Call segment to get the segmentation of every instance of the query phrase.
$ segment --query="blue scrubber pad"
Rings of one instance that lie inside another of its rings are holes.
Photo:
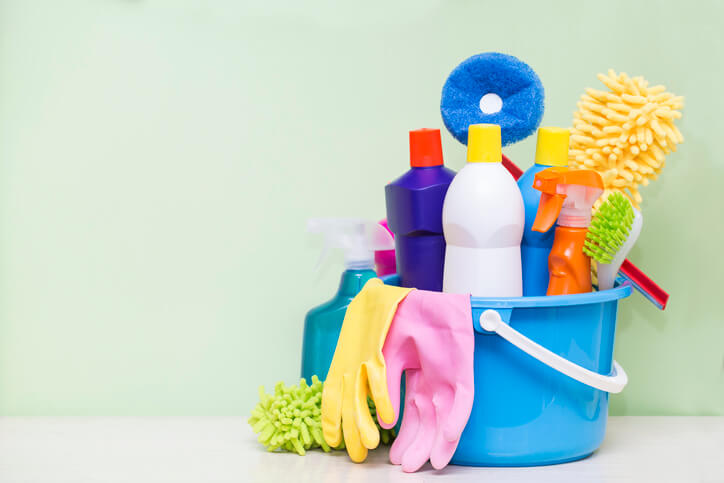
[[[470,57],[457,66],[449,76],[442,90],[441,111],[444,124],[453,136],[463,144],[467,144],[468,125],[482,123],[499,124],[501,128],[502,142],[504,146],[521,140],[535,132],[543,116],[544,105],[544,89],[537,75],[527,64],[512,56],[493,52],[489,52]]]

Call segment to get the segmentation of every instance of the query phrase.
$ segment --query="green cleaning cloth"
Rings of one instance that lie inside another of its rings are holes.
[[[314,375],[310,386],[303,377],[298,385],[288,386],[279,381],[275,386],[273,395],[266,394],[263,386],[259,388],[260,401],[252,411],[248,421],[255,433],[259,434],[258,441],[266,447],[268,451],[282,450],[305,455],[308,449],[321,448],[326,452],[332,450],[323,438],[321,426],[321,404],[323,383]],[[388,444],[395,438],[394,428],[389,430],[380,428],[381,443]],[[376,413],[373,402],[368,398],[368,403],[373,420],[377,423]],[[344,442],[339,447],[333,449],[344,449]]]

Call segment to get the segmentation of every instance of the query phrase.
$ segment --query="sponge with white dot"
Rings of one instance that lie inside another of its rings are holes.
[[[541,122],[544,108],[544,89],[537,75],[527,64],[512,56],[494,52],[489,52],[470,57],[457,66],[448,77],[442,90],[441,109],[444,124],[454,137],[463,144],[467,144],[468,125],[482,123],[501,125],[502,142],[504,146],[521,140],[534,133]]]

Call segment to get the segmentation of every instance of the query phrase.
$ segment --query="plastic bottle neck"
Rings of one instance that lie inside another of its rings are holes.
[[[361,260],[349,260],[349,259],[345,261],[345,270],[358,270],[356,271],[365,270],[374,270],[374,257],[369,259]]]
[[[440,169],[444,167],[443,163],[438,165],[426,166],[410,166],[410,169],[415,171],[422,170],[429,170]]]
[[[559,167],[564,166],[562,167],[567,167],[567,164],[561,165],[562,164],[545,163],[535,162],[534,165],[535,166],[545,169],[553,167]]]
[[[367,281],[378,276],[372,268],[363,268],[359,269],[353,268],[347,268],[342,274],[337,295],[344,295],[353,297],[361,291]]]
[[[562,210],[558,218],[557,222],[558,226],[562,226],[574,228],[586,228],[590,226],[591,220],[591,216],[590,211],[587,213],[574,212],[570,213],[566,213],[565,210]]]

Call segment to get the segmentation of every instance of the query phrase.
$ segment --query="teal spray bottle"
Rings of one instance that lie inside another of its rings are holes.
[[[525,223],[521,247],[521,255],[524,296],[546,296],[549,280],[548,258],[554,241],[554,226],[542,233],[531,230],[536,216],[541,196],[541,192],[533,188],[534,179],[536,174],[550,167],[566,167],[568,162],[569,131],[563,128],[551,127],[541,127],[538,131],[535,164],[525,171],[517,182],[523,198],[525,210]]]
[[[301,375],[309,382],[314,374],[321,380],[325,379],[335,351],[347,307],[352,300],[362,289],[367,281],[377,276],[375,270],[375,250],[390,250],[394,248],[394,241],[387,229],[375,222],[359,219],[329,218],[309,219],[308,231],[312,233],[321,233],[324,237],[324,247],[317,266],[321,265],[331,249],[340,249],[344,253],[345,267],[337,292],[331,300],[310,310],[307,314],[305,320],[302,352]]]

